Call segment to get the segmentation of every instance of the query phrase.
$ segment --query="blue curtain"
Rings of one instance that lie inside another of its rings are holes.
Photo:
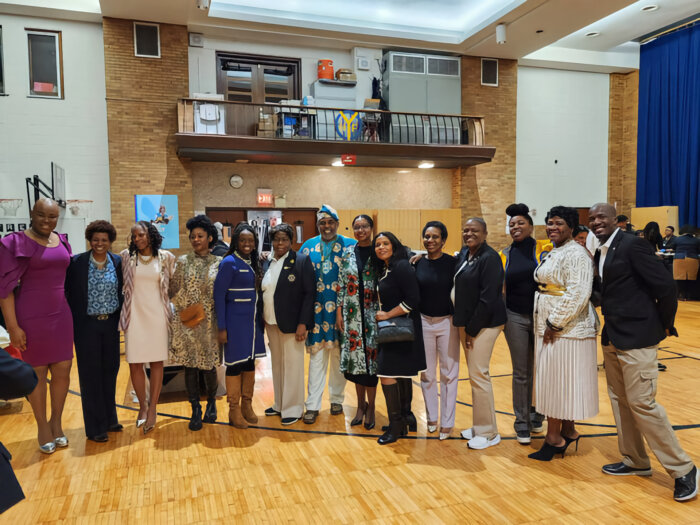
[[[640,57],[636,206],[678,206],[680,225],[689,223],[695,225],[700,223],[700,69],[700,25],[691,27],[666,35],[642,46]]]

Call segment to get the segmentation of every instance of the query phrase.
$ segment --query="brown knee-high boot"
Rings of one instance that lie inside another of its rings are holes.
[[[245,371],[241,373],[242,382],[241,391],[242,394],[241,407],[242,414],[245,420],[249,423],[254,424],[258,422],[258,418],[252,407],[252,397],[254,392],[255,378],[255,371]]]
[[[227,374],[226,379],[227,398],[229,405],[229,425],[243,429],[248,428],[248,424],[242,416],[240,403],[241,397],[241,375],[233,376],[228,376]]]

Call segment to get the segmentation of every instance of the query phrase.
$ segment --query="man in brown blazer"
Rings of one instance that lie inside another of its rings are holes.
[[[650,476],[652,472],[644,441],[649,445],[659,461],[675,481],[674,500],[687,501],[697,495],[699,473],[691,459],[681,448],[663,407],[655,401],[657,377],[657,344],[668,335],[677,335],[674,325],[677,303],[674,284],[663,264],[654,254],[651,245],[642,238],[624,234],[616,224],[616,210],[611,204],[601,203],[589,209],[589,226],[601,243],[595,257],[595,266],[600,280],[596,281],[600,292],[602,312],[605,322],[602,332],[602,342],[608,391],[617,427],[619,448],[623,457],[621,462],[602,466],[603,472],[610,475],[627,475]]]

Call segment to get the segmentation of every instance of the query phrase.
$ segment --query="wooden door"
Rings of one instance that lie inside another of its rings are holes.
[[[295,241],[292,247],[297,252],[303,243],[303,242],[317,235],[316,224],[316,209],[283,209],[282,214],[283,222],[291,225],[295,231]],[[299,233],[301,229],[301,238],[299,238]]]

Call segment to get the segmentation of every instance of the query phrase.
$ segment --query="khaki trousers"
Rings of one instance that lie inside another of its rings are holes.
[[[303,415],[304,399],[304,363],[305,341],[299,342],[295,340],[295,333],[289,334],[282,333],[277,325],[267,325],[266,330],[269,341],[274,397],[274,403],[273,408],[281,413],[281,418],[298,418]]]
[[[680,446],[663,406],[657,404],[655,399],[658,373],[657,362],[657,347],[651,347],[628,350],[619,350],[612,345],[603,347],[606,377],[608,385],[608,391],[617,428],[619,449],[625,463],[628,467],[645,469],[650,467],[650,460],[645,449],[644,439],[671,477],[675,479],[688,474],[693,467],[693,462]]]
[[[498,434],[493,393],[489,371],[490,360],[496,339],[505,326],[482,329],[474,339],[471,350],[463,346],[467,335],[464,327],[459,327],[460,342],[464,348],[472,393],[473,415],[473,424],[472,428],[474,436],[482,436],[488,439],[492,439]]]

